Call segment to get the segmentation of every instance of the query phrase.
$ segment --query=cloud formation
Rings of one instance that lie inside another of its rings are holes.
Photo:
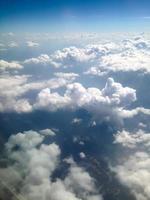
[[[76,109],[83,108],[92,113],[95,115],[98,114],[102,114],[109,117],[114,111],[117,116],[116,110],[117,112],[118,108],[123,108],[129,105],[136,100],[136,92],[134,89],[127,87],[123,87],[120,83],[116,83],[112,78],[108,78],[105,87],[101,90],[97,88],[87,88],[83,87],[80,83],[76,83],[68,84],[65,92],[63,96],[62,96],[56,92],[52,93],[49,88],[44,89],[39,93],[37,98],[37,102],[33,105],[34,109],[45,109],[51,111],[55,111],[61,109]]]
[[[39,45],[39,43],[31,41],[27,41],[26,44],[28,47],[38,47]]]
[[[12,70],[17,69],[15,70],[19,69],[22,69],[24,67],[22,65],[15,61],[9,62],[8,62],[4,60],[0,60],[0,71],[3,72],[7,71],[8,70]]]
[[[115,140],[114,143],[119,144],[123,147],[124,147],[124,151],[127,153],[124,153],[123,159],[119,158],[119,164],[112,169],[117,173],[118,178],[121,182],[131,189],[132,192],[138,200],[148,200],[150,196],[149,182],[150,180],[150,171],[149,167],[150,163],[150,157],[149,153],[150,143],[150,133],[146,133],[145,131],[141,130],[140,130],[135,133],[128,132],[124,130],[122,132],[118,132],[115,136]]]
[[[150,42],[140,36],[141,37],[136,37],[131,39],[127,39],[119,41],[94,44],[86,45],[81,48],[73,46],[61,49],[56,51],[50,55],[42,54],[36,58],[31,58],[24,61],[25,64],[38,64],[47,65],[51,66],[55,68],[60,68],[76,67],[79,65],[92,65],[88,70],[83,73],[88,74],[101,76],[106,74],[109,72],[137,72],[150,73],[149,65],[150,61]]]
[[[51,88],[49,89],[54,89],[58,88],[63,87],[75,80],[75,78],[79,76],[78,75],[73,73],[58,73],[54,75],[58,77],[56,77],[46,80],[37,81],[33,81],[31,80],[31,76],[23,75],[2,75],[0,78],[0,91],[1,95],[0,100],[1,98],[0,107],[0,111],[3,112],[8,111],[24,112],[28,112],[32,111],[32,106],[29,99],[23,97],[25,94],[31,91],[37,91],[37,93],[42,89],[46,87]]]
[[[37,132],[31,130],[11,136],[6,144],[6,148],[8,157],[10,163],[7,168],[0,169],[0,174],[2,175],[2,179],[3,183],[7,183],[7,187],[13,188],[14,194],[18,197],[27,199],[32,200],[45,200],[49,199],[54,200],[63,200],[64,198],[67,200],[102,200],[102,197],[97,192],[94,179],[81,167],[79,167],[71,158],[70,166],[68,170],[68,173],[64,179],[56,178],[58,179],[54,180],[52,178],[53,173],[57,167],[60,163],[60,157],[61,151],[59,147],[55,143],[49,144],[44,144],[43,141],[45,136],[43,134],[44,130]],[[7,173],[11,172],[12,175],[8,180]],[[17,187],[19,183],[19,188]],[[45,131],[48,132],[48,130]]]

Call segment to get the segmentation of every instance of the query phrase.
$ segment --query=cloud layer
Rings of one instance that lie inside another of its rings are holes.
[[[149,153],[150,143],[150,133],[146,133],[146,132],[142,130],[136,131],[138,132],[132,133],[124,130],[122,132],[118,132],[115,136],[115,140],[114,143],[122,145],[124,148],[125,153],[122,159],[120,157],[119,162],[121,164],[119,164],[112,169],[117,173],[118,178],[121,182],[131,189],[132,192],[138,200],[148,200],[150,196],[150,190],[149,186],[150,176],[150,171],[149,167],[150,163],[150,157]]]
[[[14,193],[18,197],[27,199],[32,200],[45,200],[49,199],[54,200],[60,200],[65,198],[67,200],[102,200],[102,197],[97,192],[94,179],[83,168],[78,166],[73,160],[73,158],[67,159],[70,166],[68,170],[68,173],[64,179],[57,178],[55,181],[52,178],[53,173],[57,167],[60,163],[60,157],[61,151],[59,146],[54,143],[48,144],[44,144],[43,141],[45,137],[45,132],[51,133],[51,130],[41,130],[40,132],[36,132],[31,130],[23,133],[19,133],[11,136],[6,144],[6,147],[8,158],[9,163],[7,168],[0,169],[0,173],[2,178],[3,183],[9,188],[13,188]],[[46,136],[50,137],[54,136],[51,134],[46,134]],[[8,180],[7,173],[11,173],[10,177]],[[19,188],[17,187],[19,183]]]

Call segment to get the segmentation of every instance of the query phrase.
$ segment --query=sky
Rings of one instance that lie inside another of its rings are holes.
[[[0,7],[0,142],[0,199],[11,200],[17,199],[36,200],[143,200],[150,200],[150,91],[150,4],[150,0],[104,0],[94,1],[68,0],[0,0]]]
[[[56,32],[81,31],[97,31],[101,32],[114,31],[123,31],[125,30],[134,31],[142,29],[147,30],[149,29],[150,21],[150,4],[149,0],[97,0],[93,1],[87,0],[47,0],[43,1],[39,0],[35,1],[31,0],[25,0],[21,1],[17,0],[2,0],[0,3],[0,21],[1,31],[27,31],[31,32],[42,31]]]

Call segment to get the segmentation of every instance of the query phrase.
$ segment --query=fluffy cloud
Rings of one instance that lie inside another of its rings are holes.
[[[60,72],[56,72],[54,75],[57,77],[61,78],[70,79],[73,81],[74,79],[75,81],[75,78],[79,77],[79,75],[75,73],[66,73]]]
[[[150,171],[149,167],[150,163],[150,157],[149,153],[150,143],[150,133],[147,133],[141,130],[135,133],[131,133],[124,130],[125,131],[119,132],[115,135],[115,143],[117,143],[123,146],[127,151],[122,158],[119,159],[119,164],[112,169],[117,173],[118,178],[121,182],[131,189],[132,192],[138,200],[148,200],[150,196],[150,190],[149,186],[150,176]]]
[[[41,64],[45,65],[49,63],[50,59],[50,57],[46,54],[41,54],[39,57],[35,58],[26,59],[24,62],[24,64]]]
[[[75,80],[75,78],[79,75],[72,73],[57,73],[56,75],[57,77],[48,80],[36,81],[37,82],[33,81],[30,80],[31,76],[21,75],[17,75],[13,76],[9,75],[2,75],[0,78],[0,91],[1,95],[0,100],[1,98],[0,107],[0,111],[3,112],[8,111],[25,112],[29,112],[32,110],[32,106],[30,104],[30,99],[26,99],[22,96],[28,92],[31,91],[38,91],[46,87],[53,89],[59,88],[65,86]]]
[[[142,37],[137,37],[131,40],[127,39],[122,41],[121,42],[116,44],[113,49],[109,48],[109,51],[96,58],[97,62],[95,67],[92,66],[89,70],[84,73],[87,74],[96,75],[100,76],[111,71],[116,72],[120,71],[124,72],[131,71],[135,72],[136,71],[140,71],[146,73],[150,73],[149,63],[150,61],[150,45],[149,41],[145,41]]]
[[[100,63],[100,66],[102,66],[102,69],[106,69],[107,70],[116,72],[117,71],[144,71],[149,73],[150,72],[148,63],[150,62],[149,55],[150,55],[148,51],[141,52],[141,50],[137,49],[139,50],[129,51],[131,52],[126,51],[120,52],[122,53],[108,55],[103,57]]]
[[[31,41],[27,41],[26,43],[28,47],[38,47],[39,45],[39,43]]]
[[[84,152],[80,152],[79,155],[81,159],[82,157],[82,159],[86,157],[86,156]]]
[[[3,75],[5,76],[1,76],[0,81],[0,92],[1,94],[0,99],[1,99],[0,104],[0,110],[1,112],[10,111],[14,111],[12,110],[19,112],[28,112],[32,110],[32,108],[30,104],[27,99],[23,98],[17,98],[20,97],[23,93],[23,89],[22,87],[26,82],[28,78],[28,76],[23,76],[25,75],[19,76],[13,76]]]
[[[45,129],[40,131],[39,132],[45,136],[55,136],[55,132],[53,130],[49,129]]]
[[[34,109],[49,109],[50,111],[54,111],[60,109],[74,109],[83,108],[93,113],[94,114],[102,114],[105,116],[110,116],[113,112],[113,110],[117,116],[116,112],[118,108],[123,108],[129,105],[136,100],[136,91],[133,89],[128,87],[124,87],[119,83],[114,82],[113,78],[108,78],[108,79],[105,86],[101,91],[97,88],[87,88],[83,87],[80,83],[76,83],[68,84],[65,92],[63,96],[62,96],[56,92],[52,93],[48,88],[43,90],[38,94],[37,101],[34,105]]]
[[[149,66],[150,60],[150,42],[141,37],[136,37],[132,39],[128,39],[120,41],[112,42],[107,42],[99,44],[93,44],[85,46],[81,48],[77,47],[70,47],[61,49],[56,51],[50,55],[42,54],[36,58],[31,58],[24,61],[25,64],[39,64],[52,66],[55,68],[63,67],[64,68],[71,67],[75,67],[80,64],[85,65],[93,65],[84,73],[87,74],[102,76],[111,71],[116,72],[121,71],[125,72],[130,71],[140,71],[146,73],[150,72]]]
[[[46,130],[42,130],[39,132],[31,131],[27,131],[23,133],[19,133],[11,136],[6,144],[6,148],[8,157],[10,163],[7,168],[0,169],[0,173],[4,184],[7,185],[7,188],[13,188],[14,195],[18,198],[23,198],[31,200],[45,200],[49,199],[54,200],[60,200],[65,198],[67,200],[100,200],[103,198],[98,193],[95,186],[95,182],[93,178],[82,168],[77,165],[73,160],[71,161],[68,173],[64,179],[57,178],[56,181],[52,180],[52,175],[54,171],[57,167],[60,162],[60,154],[61,152],[59,148],[55,143],[49,144],[43,144],[44,135],[40,133]],[[10,174],[10,171],[12,175],[8,178],[7,174]],[[18,188],[18,183],[19,185],[19,191]]]
[[[122,132],[118,132],[115,136],[114,134],[115,139],[114,143],[118,143],[125,147],[133,148],[137,147],[138,144],[143,145],[147,147],[150,146],[150,134],[146,134],[144,131],[140,130],[138,132],[134,133],[132,133],[132,134],[127,131],[123,130]]]
[[[118,110],[119,115],[123,118],[131,118],[139,114],[141,114],[150,115],[150,109],[142,107],[136,107],[136,108],[129,110],[124,110],[126,109],[122,110],[123,109]]]
[[[89,68],[85,73],[84,71],[84,74],[89,75],[99,76],[103,76],[107,74],[107,71],[105,70],[103,70],[99,67],[93,67]]]
[[[72,47],[68,47],[61,50],[58,50],[52,54],[50,56],[45,54],[41,54],[39,57],[35,58],[31,58],[24,61],[25,64],[36,64],[49,65],[56,68],[63,67],[63,68],[76,66],[79,63],[85,63],[89,61],[94,58],[95,58],[95,56],[93,52],[90,52],[90,51],[83,48]]]
[[[1,72],[8,70],[21,69],[24,67],[22,65],[17,62],[13,61],[12,62],[8,62],[4,60],[0,60],[0,71],[3,71]]]
[[[90,53],[85,49],[83,49],[75,47],[68,47],[70,48],[65,48],[61,50],[56,51],[55,53],[51,55],[52,62],[57,64],[57,66],[62,67],[72,67],[78,63],[81,63],[86,62],[95,57],[96,56],[92,53]]]

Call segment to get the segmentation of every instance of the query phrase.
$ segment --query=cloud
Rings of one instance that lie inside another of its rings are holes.
[[[97,192],[95,188],[95,183],[93,178],[82,168],[78,166],[77,165],[73,160],[71,163],[71,166],[68,175],[64,180],[64,182],[67,188],[72,188],[75,193],[77,192],[79,196],[81,199],[92,200],[101,200],[102,198],[101,196],[97,194]]]
[[[85,73],[86,74],[96,75],[100,76],[109,72],[128,72],[130,71],[135,72],[139,71],[145,73],[150,73],[149,63],[150,61],[150,56],[149,58],[150,52],[150,42],[141,37],[136,37],[132,39],[127,39],[120,42],[116,43],[116,45],[113,45],[114,49],[109,48],[109,50],[106,54],[106,52],[97,58],[96,56],[97,61],[95,66],[90,67]]]
[[[150,147],[150,134],[146,134],[144,131],[140,130],[138,132],[134,133],[132,133],[132,134],[127,131],[123,130],[122,132],[118,132],[118,133],[114,135],[115,139],[114,143],[118,143],[125,147],[133,148],[137,147],[138,144],[143,145],[148,147],[149,145]]]
[[[4,72],[8,70],[21,69],[23,68],[23,66],[17,62],[16,61],[8,62],[4,60],[0,60],[0,71]]]
[[[57,109],[61,109],[67,106],[68,106],[69,101],[70,101],[69,97],[65,97],[60,95],[56,92],[52,93],[51,92],[49,88],[45,88],[47,89],[44,89],[38,94],[37,101],[34,105],[34,109],[45,109],[51,111],[56,111]]]
[[[78,63],[82,63],[90,61],[90,59],[94,58],[96,56],[92,53],[90,53],[85,49],[74,47],[69,47],[67,48],[63,48],[65,49],[55,51],[54,53],[50,55],[51,56],[45,54],[41,54],[39,57],[35,58],[31,58],[24,61],[25,64],[32,64],[32,63],[36,64],[49,65],[55,68],[59,68],[60,67],[64,68],[76,66]]]
[[[83,73],[86,74],[102,76],[110,72],[137,72],[150,73],[149,65],[150,61],[150,42],[143,37],[135,37],[131,39],[126,39],[119,41],[111,42],[106,42],[95,44],[85,45],[81,48],[73,46],[61,49],[56,51],[50,55],[42,54],[36,58],[31,58],[24,61],[25,64],[38,64],[47,65],[51,66],[55,68],[60,68],[76,67],[80,65],[91,65],[91,67]]]
[[[101,76],[105,76],[108,72],[104,70],[102,72],[101,68],[97,67],[93,67],[89,68],[86,72],[83,73],[87,75]]]
[[[86,157],[86,156],[84,152],[80,152],[79,155],[81,159],[82,157],[82,159]]]
[[[28,112],[32,110],[32,107],[27,99],[23,98],[20,99],[19,97],[23,94],[23,87],[22,89],[23,84],[25,84],[28,78],[29,77],[24,75],[20,76],[15,75],[17,76],[2,75],[0,79],[0,91],[1,95],[0,100],[1,98],[0,107],[0,111],[2,112],[9,111],[24,112]]]
[[[58,178],[54,181],[52,178],[53,173],[57,167],[60,163],[60,156],[61,152],[59,147],[55,143],[49,144],[43,144],[44,136],[42,132],[46,130],[43,130],[36,132],[31,130],[21,133],[15,135],[11,135],[7,143],[6,142],[6,147],[8,158],[8,162],[10,163],[7,168],[0,168],[0,174],[2,174],[2,182],[9,188],[13,188],[13,192],[17,198],[23,198],[31,200],[44,200],[48,199],[55,200],[64,200],[64,196],[66,200],[102,200],[102,196],[98,194],[98,192],[95,185],[95,181],[84,168],[80,167],[72,160],[69,165],[70,165],[67,175],[62,179]],[[7,180],[9,174],[13,174]],[[18,183],[19,185],[19,191],[18,188]]]
[[[55,136],[55,132],[53,130],[49,129],[45,129],[40,131],[39,132],[45,136]]]
[[[58,72],[54,73],[55,76],[59,78],[71,79],[73,82],[78,76],[79,78],[79,74],[73,73],[65,73],[61,72]]]
[[[122,145],[123,148],[124,146],[124,152],[125,150],[124,156],[120,157],[118,165],[114,166],[113,169],[116,173],[119,180],[129,188],[130,188],[132,192],[135,196],[137,200],[148,200],[150,196],[149,182],[150,180],[150,168],[149,170],[150,160],[149,150],[150,144],[150,133],[147,133],[142,130],[133,133],[123,130],[122,132],[118,132],[115,136],[115,140],[114,143]]]
[[[137,115],[141,114],[150,115],[150,109],[142,107],[136,107],[136,108],[129,110],[124,110],[126,109],[122,110],[123,109],[119,110],[118,109],[119,115],[123,118],[132,118]]]
[[[44,65],[49,64],[50,60],[50,57],[46,54],[42,54],[39,56],[40,57],[27,59],[22,63],[27,64],[43,64]]]
[[[24,112],[28,112],[32,111],[32,106],[30,103],[30,99],[31,98],[27,99],[23,97],[27,92],[32,91],[37,91],[37,93],[42,89],[46,87],[53,89],[64,87],[68,84],[75,80],[77,76],[76,74],[72,74],[66,73],[68,74],[63,73],[65,74],[57,74],[58,77],[47,80],[35,81],[28,80],[32,77],[31,76],[23,75],[2,75],[0,79],[0,91],[1,95],[0,110],[2,112],[9,111]]]
[[[55,111],[61,109],[78,109],[83,108],[92,113],[95,115],[99,115],[102,114],[109,117],[111,116],[113,112],[117,115],[117,112],[114,112],[119,108],[123,108],[129,105],[136,100],[136,92],[134,89],[127,87],[123,87],[120,83],[116,83],[112,78],[108,78],[105,87],[101,90],[97,88],[87,88],[83,87],[80,83],[76,83],[68,84],[65,92],[63,96],[62,96],[56,92],[52,93],[49,88],[43,89],[38,95],[36,103],[33,105],[34,109],[45,109],[51,111]]]
[[[88,54],[88,51],[87,53],[86,49],[79,48],[75,47],[68,47],[70,48],[65,48],[61,50],[56,51],[55,53],[51,55],[51,59],[53,64],[54,62],[56,66],[61,67],[72,67],[77,65],[77,63],[83,63],[88,61],[93,58],[94,55],[92,54]]]
[[[18,47],[19,46],[17,42],[12,41],[12,42],[8,44],[8,47],[13,48],[14,47]]]
[[[74,118],[71,123],[74,124],[80,124],[82,121],[82,119],[78,118]]]
[[[26,43],[28,47],[38,47],[39,45],[39,43],[31,41],[27,41]]]

